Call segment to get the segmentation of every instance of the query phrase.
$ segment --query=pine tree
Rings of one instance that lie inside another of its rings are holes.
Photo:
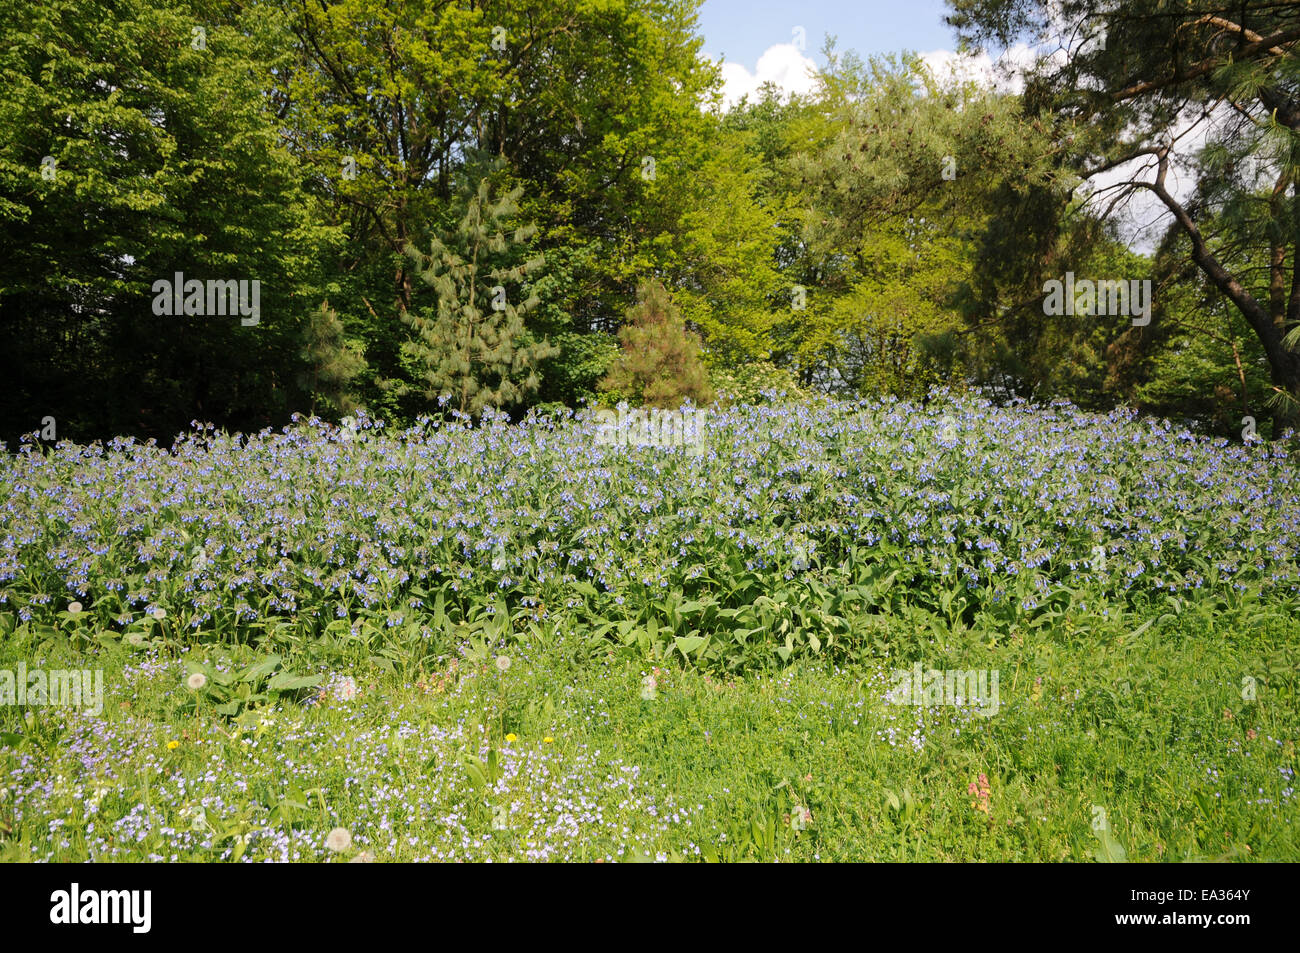
[[[418,276],[436,292],[437,307],[402,312],[402,319],[415,333],[415,338],[403,344],[403,354],[417,369],[419,389],[430,400],[447,397],[458,411],[477,415],[486,408],[516,404],[536,391],[541,381],[536,369],[539,362],[558,353],[546,340],[536,341],[524,326],[524,316],[540,303],[534,293],[518,304],[510,299],[507,284],[518,284],[545,264],[541,256],[510,266],[512,246],[524,245],[535,233],[535,226],[520,226],[508,240],[505,223],[516,215],[522,188],[516,188],[493,202],[486,177],[466,203],[466,211],[456,231],[446,241],[433,237],[428,255],[408,245],[406,254],[413,259]]]
[[[627,311],[626,323],[619,333],[621,352],[618,360],[600,384],[600,389],[654,407],[674,410],[688,398],[697,405],[710,403],[714,396],[702,361],[699,338],[686,329],[677,308],[663,284],[656,279],[641,284],[638,290],[638,303]]]
[[[337,314],[325,300],[319,310],[309,315],[302,330],[300,355],[308,369],[299,375],[299,384],[312,398],[312,414],[319,402],[339,413],[349,413],[357,408],[357,402],[349,385],[368,366],[363,355],[344,340],[344,327]]]

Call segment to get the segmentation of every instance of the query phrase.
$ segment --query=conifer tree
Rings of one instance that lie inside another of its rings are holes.
[[[299,374],[298,384],[312,397],[312,413],[316,412],[318,401],[337,413],[349,413],[359,406],[349,386],[367,365],[363,355],[344,340],[344,327],[335,310],[325,300],[319,309],[308,316],[301,334],[302,345],[300,355],[307,369]]]
[[[638,302],[627,312],[626,323],[619,333],[621,348],[619,358],[600,384],[600,389],[652,407],[677,408],[688,398],[697,405],[710,403],[714,397],[702,359],[699,337],[686,329],[677,308],[663,284],[656,279],[641,284],[638,290]]]
[[[523,317],[540,303],[534,293],[517,302],[517,286],[545,264],[541,255],[514,265],[519,250],[536,232],[535,226],[519,226],[508,239],[506,223],[518,213],[519,186],[493,201],[486,176],[466,203],[464,215],[454,233],[445,240],[434,237],[426,254],[409,245],[406,250],[421,280],[436,292],[437,307],[402,312],[402,319],[416,334],[403,347],[403,355],[417,369],[418,389],[428,399],[448,398],[457,411],[478,415],[486,408],[516,404],[538,389],[537,363],[559,352],[545,340],[538,341],[526,330]]]

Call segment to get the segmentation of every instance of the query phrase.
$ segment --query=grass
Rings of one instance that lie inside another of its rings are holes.
[[[841,668],[810,659],[773,674],[726,678],[613,650],[592,653],[589,641],[571,636],[514,646],[504,673],[490,660],[456,655],[414,680],[371,670],[352,686],[336,677],[305,703],[270,706],[242,725],[191,710],[186,652],[106,648],[97,659],[109,685],[123,685],[99,717],[47,707],[4,760],[0,860],[348,860],[575,860],[684,859],[834,861],[1299,859],[1293,777],[1300,726],[1294,687],[1297,620],[1238,613],[1171,618],[1136,635],[1121,622],[1081,638],[1062,631],[1015,634],[998,644],[933,645],[925,664],[999,669],[1000,711],[987,719],[976,707],[891,705],[889,665]],[[33,645],[9,639],[0,669],[32,656]],[[336,826],[351,832],[351,848],[335,855],[324,840]],[[69,652],[39,659],[49,668],[88,662]],[[1242,699],[1246,678],[1255,679],[1253,701]]]

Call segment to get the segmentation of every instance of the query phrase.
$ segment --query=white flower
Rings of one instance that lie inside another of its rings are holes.
[[[804,830],[811,823],[812,817],[811,812],[805,807],[797,805],[792,808],[791,815],[790,825],[793,830],[800,831]]]
[[[327,836],[325,842],[327,848],[331,851],[337,853],[347,850],[351,846],[352,838],[350,833],[346,828],[339,827],[331,830]]]
[[[640,694],[641,699],[649,701],[655,699],[657,695],[657,681],[653,675],[648,675],[643,678]]]
[[[352,858],[347,863],[375,863],[375,855],[372,851],[366,850]]]
[[[156,607],[150,610],[150,614],[156,619],[162,620],[166,615],[166,610],[160,607]]]
[[[335,687],[334,694],[337,700],[344,701],[348,701],[354,699],[358,692],[357,686],[355,680],[351,677],[343,677]]]
[[[82,611],[83,607],[80,602],[75,601],[68,604],[67,611],[72,614],[78,614]]]
[[[201,672],[195,672],[188,677],[185,684],[192,690],[197,691],[201,689],[205,686],[207,679],[205,675]]]
[[[508,670],[512,664],[511,660],[508,656],[502,655],[496,658],[495,663],[496,666],[499,671],[504,672]]]

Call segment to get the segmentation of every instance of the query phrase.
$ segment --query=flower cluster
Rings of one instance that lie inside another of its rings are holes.
[[[478,600],[492,608],[501,596],[541,618],[563,610],[602,618],[671,590],[691,596],[734,589],[721,567],[794,579],[834,570],[866,551],[881,576],[897,569],[913,598],[937,606],[952,596],[1032,614],[1067,588],[1096,603],[1203,589],[1300,593],[1300,480],[1282,445],[1235,446],[1122,411],[1096,416],[1065,405],[1000,407],[970,399],[936,411],[893,400],[874,403],[743,406],[713,413],[703,453],[600,445],[594,417],[573,411],[511,423],[495,414],[476,425],[428,420],[400,433],[360,416],[355,440],[315,418],[250,436],[199,429],[166,449],[125,439],[7,455],[0,459],[0,605],[27,619],[52,619],[61,610],[128,633],[218,629],[244,636],[279,619],[315,631],[362,616],[378,630],[426,631],[435,595]]]
[[[991,788],[986,774],[980,773],[976,781],[968,783],[968,793],[975,797],[970,803],[971,807],[987,815],[991,814]]]

